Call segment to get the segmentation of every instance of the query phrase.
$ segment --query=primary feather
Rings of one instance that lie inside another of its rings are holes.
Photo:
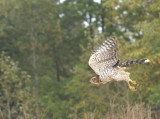
[[[89,66],[94,70],[97,75],[103,74],[104,73],[106,69],[111,68],[119,61],[117,55],[118,47],[117,42],[115,37],[108,39],[104,41],[102,45],[101,45],[95,50],[93,52],[89,60]]]

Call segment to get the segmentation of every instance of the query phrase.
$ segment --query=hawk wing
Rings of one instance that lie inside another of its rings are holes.
[[[97,75],[100,75],[107,71],[107,69],[114,67],[119,61],[119,60],[117,56],[118,47],[117,42],[115,37],[111,38],[110,38],[104,41],[102,45],[101,45],[95,50],[93,52],[89,60],[89,66],[94,70]]]

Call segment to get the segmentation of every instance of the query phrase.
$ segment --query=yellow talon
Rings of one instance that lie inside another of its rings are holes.
[[[136,82],[136,81],[129,81],[134,85],[138,84]]]
[[[132,86],[129,86],[129,89],[132,91],[136,91],[136,88]]]

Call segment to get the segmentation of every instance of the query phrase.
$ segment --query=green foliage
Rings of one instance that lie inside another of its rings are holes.
[[[0,52],[2,52],[0,60],[0,118],[24,118],[50,119],[54,118],[59,119],[69,119],[73,118],[77,119],[82,118],[86,119],[91,118],[101,119],[120,118],[118,114],[122,112],[124,117],[128,117],[128,112],[138,108],[144,110],[141,108],[155,107],[160,105],[160,96],[159,91],[160,82],[159,78],[160,72],[159,63],[160,53],[160,13],[160,0],[102,0],[98,3],[92,0],[65,0],[63,3],[58,0],[0,0],[0,6],[1,10],[0,15]],[[98,86],[90,84],[89,80],[95,74],[88,65],[88,60],[92,50],[99,46],[106,38],[112,36],[117,36],[119,44],[119,57],[122,62],[130,59],[147,58],[151,60],[150,64],[137,65],[128,67],[127,71],[131,72],[131,78],[137,82],[137,92],[131,92],[128,88],[126,82],[112,82]],[[9,56],[7,56],[1,51],[5,51]],[[14,62],[13,60],[20,62]],[[21,70],[27,71],[27,73]]]
[[[2,117],[0,118],[7,118],[7,115],[11,117],[12,118],[18,118],[22,117],[27,118],[34,118],[34,109],[33,111],[34,105],[34,100],[32,97],[34,96],[32,92],[31,87],[29,86],[31,82],[31,76],[26,73],[25,71],[21,71],[21,69],[17,66],[17,62],[14,62],[8,55],[7,57],[3,51],[0,58],[0,104],[1,102],[0,111],[2,112],[0,116]]]

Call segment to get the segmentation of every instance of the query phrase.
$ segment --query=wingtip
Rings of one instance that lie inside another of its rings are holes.
[[[150,61],[151,60],[147,59],[143,62],[147,63],[150,62]]]

